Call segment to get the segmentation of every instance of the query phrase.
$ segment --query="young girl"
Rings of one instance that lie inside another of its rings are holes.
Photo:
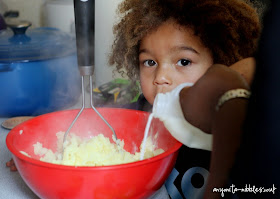
[[[124,0],[119,7],[119,11],[122,20],[114,27],[115,40],[110,58],[110,64],[116,66],[118,72],[125,71],[132,80],[139,80],[143,94],[136,103],[129,107],[140,110],[150,111],[157,93],[167,93],[182,83],[188,82],[196,83],[207,70],[214,64],[221,64],[229,66],[244,58],[253,56],[261,30],[258,13],[251,3],[247,1],[237,0]],[[211,152],[183,146],[180,150],[176,165],[165,184],[169,195],[172,199],[179,198],[201,198],[204,192],[209,171],[210,158]],[[247,64],[248,68],[238,67],[234,68],[249,82],[254,70],[254,64]],[[207,133],[213,133],[206,130],[202,128]]]

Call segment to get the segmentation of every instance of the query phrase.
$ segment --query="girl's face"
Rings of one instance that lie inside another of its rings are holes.
[[[139,57],[140,69],[140,80],[142,91],[145,97],[150,104],[153,104],[155,97],[157,93],[164,93],[170,91],[182,83],[189,82],[195,83],[206,71],[213,63],[212,55],[209,49],[202,45],[200,39],[196,36],[193,35],[192,30],[178,25],[171,21],[168,21],[161,25],[156,31],[149,34],[142,39],[140,45]]]

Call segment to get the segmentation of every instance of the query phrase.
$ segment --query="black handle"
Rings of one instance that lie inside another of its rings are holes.
[[[95,0],[74,0],[75,25],[76,33],[76,40],[77,52],[78,64],[81,76],[82,75],[93,75],[94,71],[94,32],[95,10]]]

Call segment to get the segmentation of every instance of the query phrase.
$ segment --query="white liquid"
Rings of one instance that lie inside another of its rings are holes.
[[[146,142],[147,140],[148,134],[151,124],[151,122],[153,118],[153,114],[152,112],[149,116],[145,129],[144,136],[142,143],[142,147],[140,153],[140,160],[143,160],[146,146]]]

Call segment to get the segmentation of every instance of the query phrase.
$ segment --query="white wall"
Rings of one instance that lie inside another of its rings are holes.
[[[33,25],[33,27],[37,27],[41,25],[42,17],[41,19],[42,5],[45,0],[0,0],[7,6],[8,10],[18,10],[20,13],[20,18],[30,21]]]
[[[122,0],[95,0],[96,8],[96,15],[95,22],[96,20],[95,33],[96,38],[95,43],[95,67],[96,81],[96,85],[99,85],[103,83],[107,82],[112,79],[112,68],[107,66],[108,54],[110,51],[113,40],[113,36],[112,29],[113,24],[119,20],[116,17],[116,12],[117,6]]]
[[[109,54],[113,40],[113,36],[112,29],[114,23],[117,22],[116,13],[117,6],[122,0],[95,0],[95,6],[96,10],[95,17],[95,52],[95,74],[96,78],[95,82],[96,86],[98,86],[109,81],[113,79],[112,74],[113,68],[108,66],[107,62]],[[20,19],[28,20],[32,22],[32,28],[46,25],[44,14],[46,6],[44,3],[49,0],[2,0],[8,7],[9,10],[19,10],[20,14]],[[73,0],[55,0],[58,1],[68,1],[73,2]],[[63,30],[67,30],[64,26],[60,26]],[[63,13],[58,14],[64,14]]]

